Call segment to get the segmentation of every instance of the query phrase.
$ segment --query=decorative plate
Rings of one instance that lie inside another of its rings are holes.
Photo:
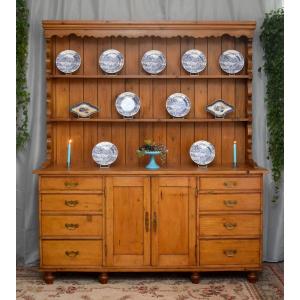
[[[207,62],[206,58],[203,52],[200,51],[196,49],[192,49],[187,51],[182,55],[181,61],[182,67],[188,72],[194,74],[199,73],[205,69]]]
[[[124,92],[117,97],[115,104],[115,106],[119,114],[125,117],[131,117],[138,113],[140,109],[140,98],[135,94],[131,92]]]
[[[81,63],[81,59],[80,54],[73,50],[64,50],[57,55],[56,60],[56,67],[62,72],[67,74],[72,73],[79,69]]]
[[[86,102],[81,102],[71,107],[70,111],[75,114],[79,117],[81,118],[85,118],[89,117],[93,114],[99,111],[99,110],[97,107],[90,104]]]
[[[110,142],[104,141],[105,142],[101,142],[96,145],[95,146],[92,151],[92,156],[95,162],[101,166],[108,166],[113,163],[117,159],[118,155],[118,150],[116,146]]]
[[[102,70],[107,73],[112,74],[119,72],[123,67],[124,65],[124,58],[122,54],[122,53],[115,49],[110,49],[105,51],[100,55],[99,60],[99,65]]]
[[[213,114],[216,118],[224,118],[226,114],[227,114],[234,111],[234,107],[228,104],[224,101],[221,99],[215,101],[214,102],[206,107],[206,109],[209,113]]]
[[[150,50],[145,53],[141,61],[142,66],[145,71],[151,74],[157,74],[164,70],[166,66],[166,59],[162,52],[157,50]]]
[[[219,62],[221,69],[227,73],[231,74],[235,74],[239,72],[243,69],[244,65],[244,58],[242,54],[238,51],[234,50],[227,50],[222,53],[219,59]]]
[[[189,152],[190,152],[190,156],[193,161],[197,164],[203,166],[207,165],[213,161],[215,156],[215,149],[213,145],[207,141],[200,140],[192,144],[192,145]]]
[[[191,107],[191,104],[189,99],[185,94],[179,93],[175,93],[171,95],[170,95],[167,100],[166,103],[166,108],[169,114],[174,117],[182,117],[186,116],[189,112]]]

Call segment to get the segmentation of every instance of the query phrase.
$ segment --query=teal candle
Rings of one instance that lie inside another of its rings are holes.
[[[234,141],[233,146],[233,164],[235,168],[237,165],[237,146],[236,141]]]
[[[72,140],[69,140],[67,150],[67,166],[69,169],[71,162],[71,144]]]

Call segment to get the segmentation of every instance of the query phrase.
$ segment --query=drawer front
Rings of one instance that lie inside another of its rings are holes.
[[[98,194],[92,195],[94,194],[41,194],[41,211],[62,211],[66,212],[87,211],[96,211],[103,212],[103,196]]]
[[[209,265],[260,265],[260,240],[200,240],[200,266]]]
[[[261,210],[261,197],[259,193],[254,194],[248,193],[244,194],[200,194],[199,199],[199,211],[230,211],[247,210],[245,211],[252,210]]]
[[[102,190],[103,184],[102,180],[103,181],[102,177],[96,176],[66,176],[56,177],[45,176],[41,177],[40,188],[42,190]]]
[[[96,240],[98,241],[69,240],[71,241],[47,240],[43,240],[42,243],[42,266],[57,266],[61,267],[66,266],[70,267],[75,266],[98,266],[102,265],[102,241]]]
[[[200,190],[238,190],[240,189],[245,190],[249,190],[253,189],[256,190],[260,190],[261,186],[261,182],[260,177],[214,177],[212,178],[200,178]]]
[[[218,215],[216,216],[200,216],[199,220],[200,232],[200,236],[230,236],[253,235],[259,235],[261,230],[261,215]]]
[[[77,216],[48,216],[44,215],[41,219],[42,229],[42,236],[97,236],[102,237],[102,216],[97,215]]]

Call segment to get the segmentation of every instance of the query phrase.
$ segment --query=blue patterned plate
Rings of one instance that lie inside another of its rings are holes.
[[[70,111],[75,114],[79,117],[84,118],[90,117],[93,114],[98,112],[100,110],[95,106],[91,105],[90,103],[84,102],[80,102],[71,107]]]
[[[198,165],[204,166],[207,165],[213,161],[215,157],[215,149],[213,145],[207,141],[200,140],[192,144],[192,145],[189,152],[190,154],[191,159]]]
[[[115,104],[116,110],[117,108],[118,113],[125,117],[132,117],[139,112],[140,108],[140,101],[139,97],[135,94],[131,92],[124,92],[117,97]]]
[[[81,59],[80,54],[73,50],[64,50],[57,55],[56,60],[56,67],[62,72],[67,74],[72,73],[79,69],[81,63]]]
[[[189,99],[185,94],[179,93],[175,93],[171,95],[170,95],[167,100],[166,103],[166,108],[169,114],[174,117],[182,117],[186,116],[189,112],[191,108],[191,104]]]
[[[101,166],[108,166],[113,163],[117,159],[118,155],[118,151],[117,147],[113,144],[109,142],[105,141],[104,141],[102,142],[101,142],[96,145],[95,146],[92,151],[92,156],[95,162]]]
[[[107,73],[112,74],[119,72],[123,67],[124,65],[124,58],[122,54],[122,53],[115,49],[111,49],[104,51],[100,56],[99,61],[99,65],[102,70]]]
[[[142,66],[145,71],[151,74],[157,74],[161,72],[165,69],[166,65],[166,59],[162,52],[157,50],[150,50],[145,53],[141,61]]]
[[[203,52],[200,51],[196,49],[192,49],[187,51],[183,54],[183,55],[181,59],[182,67],[188,72],[192,74],[196,74],[199,73],[205,69],[207,62],[206,58]]]
[[[242,54],[238,51],[234,50],[227,50],[222,53],[219,59],[219,63],[222,70],[227,73],[231,74],[235,74],[239,72],[243,69],[244,65],[244,58]]]
[[[206,109],[209,113],[213,114],[216,118],[224,118],[226,114],[227,114],[234,111],[234,108],[221,99],[215,101],[214,102],[206,107]]]

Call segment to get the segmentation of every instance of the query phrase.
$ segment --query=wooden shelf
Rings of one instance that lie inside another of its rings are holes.
[[[182,118],[174,119],[141,119],[122,119],[124,118],[116,119],[107,119],[85,118],[76,118],[72,119],[66,118],[51,118],[53,119],[48,119],[48,122],[101,122],[122,123],[126,122],[130,123],[135,122],[133,123],[139,122],[137,123],[158,122],[176,122],[187,123],[196,122],[194,123],[203,122],[247,122],[252,120],[248,118],[232,119],[213,118],[207,119],[197,119],[193,118],[189,119],[180,119]]]
[[[140,74],[132,75],[77,75],[59,74],[57,75],[47,75],[46,77],[49,79],[53,78],[82,79],[249,79],[253,77],[250,75],[149,75],[138,75]]]

